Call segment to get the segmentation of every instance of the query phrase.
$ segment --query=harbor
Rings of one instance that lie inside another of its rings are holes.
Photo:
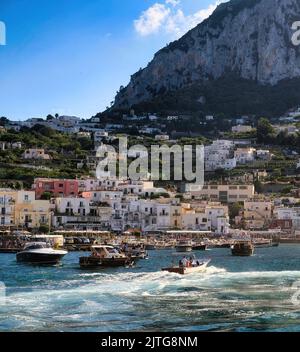
[[[294,283],[300,281],[300,246],[285,244],[273,248],[258,248],[252,257],[233,257],[229,249],[215,249],[195,252],[196,257],[212,260],[205,271],[184,276],[161,271],[161,267],[168,267],[172,262],[176,264],[180,258],[174,249],[158,250],[151,251],[149,260],[139,260],[133,268],[119,267],[112,268],[84,269],[78,267],[80,252],[71,252],[66,255],[59,266],[32,266],[17,262],[14,254],[0,254],[1,277],[6,286],[6,295],[5,304],[0,304],[0,331],[69,331],[73,332],[96,331],[165,331],[203,331],[300,331],[300,317],[299,308],[292,299],[297,292]]]

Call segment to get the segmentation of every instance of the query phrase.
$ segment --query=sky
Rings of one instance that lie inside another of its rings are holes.
[[[128,84],[131,75],[141,67],[145,67],[157,50],[181,36],[209,16],[218,4],[226,0],[66,0],[0,0],[0,29],[6,28],[6,45],[0,45],[0,116],[5,116],[13,120],[22,120],[34,117],[45,117],[49,114],[56,114],[78,116],[82,118],[89,118],[109,106],[120,86]]]

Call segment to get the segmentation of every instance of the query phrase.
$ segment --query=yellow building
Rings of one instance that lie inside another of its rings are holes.
[[[16,228],[36,229],[44,225],[50,227],[51,221],[51,206],[49,200],[35,200],[35,191],[14,190],[0,189],[0,226]]]

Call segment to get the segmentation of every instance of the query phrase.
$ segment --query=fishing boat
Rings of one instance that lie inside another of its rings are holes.
[[[16,258],[18,262],[22,262],[36,264],[49,265],[53,265],[58,264],[61,260],[68,252],[64,250],[60,250],[54,249],[48,244],[44,242],[32,242],[26,244],[23,250],[16,254]]]
[[[80,257],[79,262],[80,266],[84,268],[93,267],[118,267],[122,266],[133,265],[134,261],[126,255],[114,247],[107,245],[95,245],[91,247],[91,255],[88,257]]]
[[[191,241],[183,240],[181,240],[177,242],[176,247],[175,247],[177,252],[191,252],[193,250],[193,246]]]
[[[233,244],[231,248],[232,254],[234,256],[252,256],[254,253],[254,246],[251,241],[247,241],[245,240],[243,241],[238,241]]]
[[[204,272],[206,269],[211,260],[209,259],[204,259],[206,260],[200,259],[193,259],[193,262],[188,266],[183,263],[183,261],[180,261],[180,263],[178,266],[174,266],[167,268],[163,268],[162,271],[166,271],[170,273],[174,273],[182,275],[192,274],[197,273]]]

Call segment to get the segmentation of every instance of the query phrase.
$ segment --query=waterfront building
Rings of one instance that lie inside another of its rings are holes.
[[[286,207],[276,207],[274,210],[274,218],[278,220],[291,220],[293,230],[300,230],[300,207],[294,207],[290,208]]]
[[[34,229],[37,229],[44,225],[50,227],[51,223],[51,203],[47,200],[37,200],[35,197],[35,192],[31,191],[19,190],[20,191],[12,190],[0,189],[0,206],[1,210],[0,221],[0,226],[4,227]]]
[[[251,200],[244,202],[244,208],[242,214],[242,219],[246,229],[261,229],[265,228],[269,226],[272,220],[273,214],[274,203],[270,201],[262,201]]]
[[[40,178],[36,178],[32,187],[34,189],[37,199],[41,199],[45,193],[50,193],[51,197],[68,197],[72,196],[74,197],[78,196],[79,189],[78,180],[56,179]]]

